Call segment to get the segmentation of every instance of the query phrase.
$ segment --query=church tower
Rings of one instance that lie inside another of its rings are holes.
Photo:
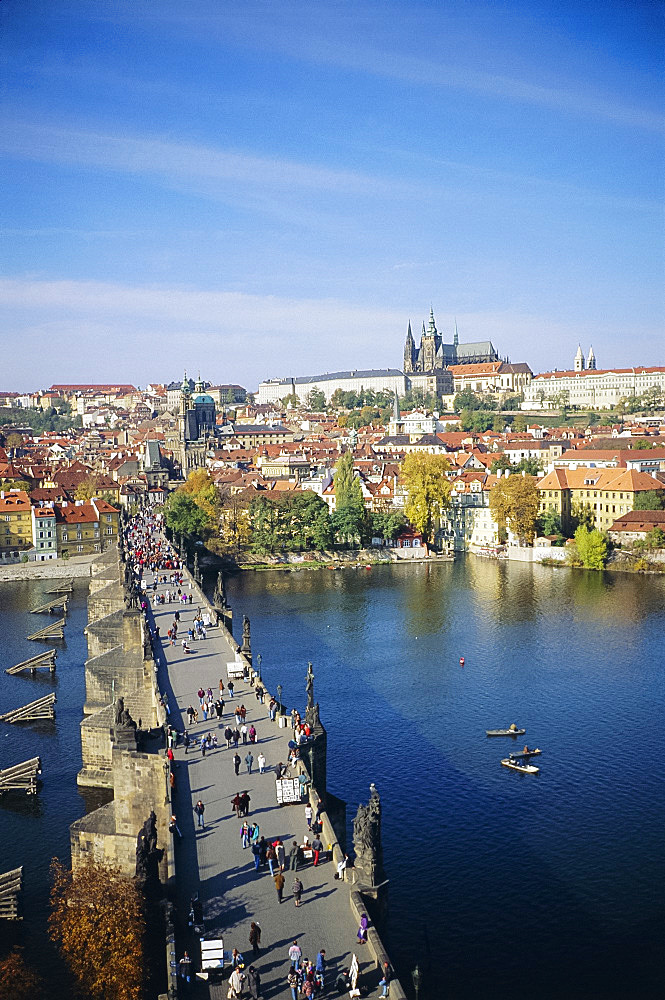
[[[578,344],[578,349],[574,361],[574,371],[579,372],[584,371],[585,367],[585,362],[583,353],[580,344]]]
[[[404,351],[404,372],[409,373],[414,371],[414,366],[415,344],[412,333],[410,321],[409,321],[407,334]]]
[[[429,372],[434,370],[437,345],[437,333],[432,306],[430,312],[427,333],[423,332],[421,343],[421,357],[422,371]]]
[[[589,352],[586,364],[587,369],[591,371],[592,370],[596,370],[596,361],[592,346],[591,345]]]
[[[180,416],[184,417],[190,406],[191,392],[189,382],[185,371],[181,386],[180,405]]]

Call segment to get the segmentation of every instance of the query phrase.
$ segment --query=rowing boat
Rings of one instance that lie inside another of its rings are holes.
[[[490,730],[486,731],[486,736],[513,736],[524,735],[527,731],[524,729],[502,729]]]
[[[538,748],[530,750],[525,750],[518,752],[512,753],[511,752],[509,756],[514,759],[518,759],[527,758],[541,754],[543,752]]]
[[[501,764],[506,767],[513,769],[522,773],[534,774],[539,773],[539,768],[534,765],[526,763],[521,763],[509,757],[501,760]]]

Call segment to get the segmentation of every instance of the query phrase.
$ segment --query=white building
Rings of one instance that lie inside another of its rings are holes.
[[[524,401],[521,405],[524,410],[551,409],[564,405],[575,406],[587,409],[599,409],[615,407],[622,397],[640,396],[654,386],[661,392],[665,392],[665,367],[655,366],[605,370],[588,370],[555,371],[536,375],[524,391]]]
[[[385,391],[402,396],[406,393],[406,381],[403,373],[395,369],[383,370],[355,370],[331,373],[315,376],[296,377],[291,379],[272,379],[261,382],[258,388],[257,403],[273,403],[295,393],[302,404],[311,390],[320,389],[324,394],[328,403],[336,390],[359,392],[371,390],[375,392]]]

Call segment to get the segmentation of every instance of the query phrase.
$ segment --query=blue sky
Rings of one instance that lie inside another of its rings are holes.
[[[217,382],[240,382],[253,390],[262,378],[349,368],[400,366],[407,321],[417,330],[433,305],[439,329],[451,338],[456,317],[461,340],[492,339],[498,351],[539,371],[570,366],[578,344],[593,345],[600,366],[663,363],[665,305],[663,51],[665,5],[637,0],[495,0],[315,2],[196,0],[4,0],[0,5],[1,52],[2,251],[0,281],[0,389],[26,389],[56,381],[162,381],[178,377],[184,367]]]

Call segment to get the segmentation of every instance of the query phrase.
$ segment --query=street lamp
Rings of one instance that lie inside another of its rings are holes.
[[[419,992],[421,983],[421,972],[417,963],[412,972],[412,978],[415,994],[416,1000],[418,1000],[419,996]]]
[[[280,717],[283,713],[282,708],[282,685],[278,683],[277,687],[278,699],[278,710]]]

